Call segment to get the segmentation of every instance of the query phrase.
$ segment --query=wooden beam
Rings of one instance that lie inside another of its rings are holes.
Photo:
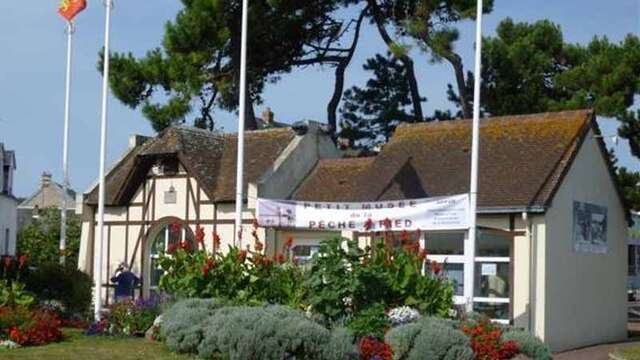
[[[155,187],[155,182],[153,182],[150,190],[148,194],[146,192],[146,182],[143,189],[143,194],[145,201],[142,212],[142,218],[140,222],[130,221],[127,223],[130,225],[140,225],[140,228],[132,256],[130,262],[130,268],[132,268],[141,242],[145,232],[145,226],[148,222],[144,219],[147,217],[149,209],[149,204],[151,201],[151,196],[155,193],[152,191]],[[141,273],[142,271],[142,264],[141,262]]]

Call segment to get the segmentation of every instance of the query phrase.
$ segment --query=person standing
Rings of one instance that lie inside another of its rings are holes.
[[[127,265],[123,263],[121,263],[116,270],[115,275],[111,278],[111,282],[116,284],[115,293],[115,301],[120,302],[129,300],[133,299],[134,290],[140,282],[140,280],[134,273],[130,271]]]

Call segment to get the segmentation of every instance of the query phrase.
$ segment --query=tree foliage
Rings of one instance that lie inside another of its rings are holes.
[[[151,50],[144,57],[136,58],[130,53],[116,53],[111,56],[112,67],[111,88],[118,99],[131,108],[140,108],[156,130],[160,130],[174,123],[185,122],[192,111],[196,113],[193,123],[197,126],[212,129],[214,125],[213,111],[215,107],[229,111],[237,109],[240,60],[241,20],[241,0],[181,0],[184,6],[173,21],[166,24],[162,46]],[[261,102],[261,94],[265,84],[277,81],[281,75],[289,72],[296,66],[335,61],[332,48],[343,33],[342,23],[331,18],[332,12],[348,0],[316,0],[306,1],[284,0],[259,0],[250,2],[248,44],[248,128],[256,127],[252,104]]]
[[[640,90],[640,38],[629,34],[621,43],[613,43],[605,37],[595,37],[586,45],[565,43],[560,27],[547,20],[530,23],[515,23],[509,17],[499,24],[495,37],[484,38],[483,43],[482,106],[487,114],[494,115],[517,114],[593,107],[600,116],[621,117],[633,103],[634,97]]]
[[[60,256],[59,244],[60,236],[61,215],[59,210],[55,208],[49,208],[41,211],[39,218],[35,219],[32,223],[24,227],[19,233],[18,252],[27,255],[31,263],[36,265],[54,263],[58,263]],[[66,244],[66,249],[65,254],[67,263],[73,266],[77,265],[79,251],[81,230],[79,218],[73,214],[68,214],[67,219]]]
[[[410,89],[406,79],[406,68],[398,58],[389,53],[386,57],[378,54],[374,58],[368,59],[363,67],[365,71],[373,72],[373,77],[368,80],[364,89],[355,86],[345,91],[343,104],[340,110],[341,118],[341,136],[350,139],[356,147],[370,148],[386,143],[398,124],[404,122],[414,122],[416,118],[411,106]]]

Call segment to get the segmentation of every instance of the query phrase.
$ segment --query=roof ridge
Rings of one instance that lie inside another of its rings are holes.
[[[528,114],[521,114],[505,115],[484,117],[480,118],[481,125],[488,122],[509,121],[520,121],[524,120],[535,121],[542,121],[547,120],[550,115],[558,116],[565,114],[580,114],[582,113],[586,115],[594,112],[594,110],[589,108],[590,109],[578,109],[574,110],[552,111]],[[471,122],[474,119],[464,118],[465,119],[442,120],[412,123],[400,123],[396,128],[427,127],[438,127],[448,125],[453,125],[464,126]]]

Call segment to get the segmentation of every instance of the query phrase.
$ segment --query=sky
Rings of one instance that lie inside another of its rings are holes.
[[[14,187],[17,196],[28,196],[37,189],[42,171],[51,172],[59,183],[62,178],[62,145],[66,48],[65,23],[56,13],[58,0],[33,0],[29,1],[0,1],[0,112],[0,140],[8,149],[16,151],[18,167]],[[85,191],[97,176],[99,160],[101,77],[96,67],[98,52],[104,42],[104,8],[102,0],[89,0],[89,8],[77,17],[74,44],[70,145],[69,152],[71,186],[77,191]],[[640,34],[640,0],[495,0],[494,11],[484,17],[483,32],[486,37],[492,35],[501,19],[510,17],[517,21],[532,21],[548,19],[560,25],[568,42],[586,43],[595,36],[605,36],[614,41],[621,41],[627,33]],[[278,83],[267,86],[264,93],[265,105],[271,107],[277,121],[292,122],[303,119],[325,121],[326,105],[333,90],[333,72],[328,68],[310,67],[284,76]],[[112,50],[142,56],[148,50],[160,45],[165,22],[173,19],[182,6],[179,0],[158,0],[132,1],[116,0],[112,18]],[[113,162],[125,151],[130,134],[154,135],[153,131],[139,111],[128,108],[110,97],[107,147],[107,164]],[[421,94],[429,99],[423,108],[426,115],[437,109],[450,108],[445,92],[446,84],[454,82],[452,70],[445,64],[430,64],[428,56],[415,49],[411,51],[416,65]],[[366,24],[357,52],[347,72],[345,88],[364,84],[370,75],[361,68],[366,59],[386,50],[374,28]],[[631,156],[626,141],[612,142],[618,125],[615,119],[598,119],[608,145],[614,148],[621,164],[633,169],[640,169],[640,162]],[[473,69],[473,45],[475,22],[467,21],[460,25],[461,37],[456,49],[463,58],[465,69]],[[221,113],[216,115],[221,129],[235,131],[236,114]],[[263,109],[256,107],[256,114]]]

